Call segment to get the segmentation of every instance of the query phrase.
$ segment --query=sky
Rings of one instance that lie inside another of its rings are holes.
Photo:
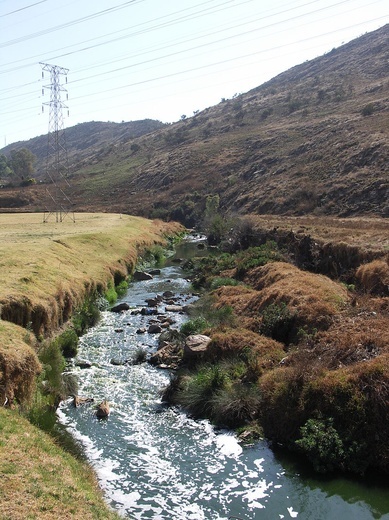
[[[188,117],[208,107],[258,86],[293,66],[321,55],[389,22],[389,2],[384,0],[87,0],[0,0],[0,147],[47,133],[49,128],[51,86],[53,82],[53,70],[57,71],[60,124],[66,128],[86,121],[134,121],[148,118],[168,122],[178,121],[184,115]]]

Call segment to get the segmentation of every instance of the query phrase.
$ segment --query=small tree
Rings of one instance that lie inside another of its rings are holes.
[[[10,160],[9,162],[14,174],[22,180],[29,179],[34,172],[34,164],[36,160],[36,156],[29,150],[25,148],[22,148],[18,150],[12,150],[10,154]]]
[[[13,173],[13,171],[6,156],[4,154],[0,154],[0,178],[10,177]]]

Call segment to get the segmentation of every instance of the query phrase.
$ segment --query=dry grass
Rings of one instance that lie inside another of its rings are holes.
[[[302,236],[307,234],[323,244],[330,243],[343,244],[363,250],[382,253],[389,252],[389,232],[388,219],[382,218],[355,217],[353,218],[337,218],[326,216],[314,217],[316,216],[297,216],[257,215],[249,215],[250,220],[254,228],[268,230],[272,230],[276,228],[281,231],[293,232]]]
[[[356,273],[356,280],[359,287],[368,293],[382,295],[389,295],[389,256],[384,260],[375,260],[367,264],[365,264],[359,267]]]
[[[12,405],[15,398],[20,402],[25,402],[30,398],[34,388],[35,379],[41,368],[35,351],[33,347],[34,339],[30,333],[23,329],[11,323],[0,321],[0,336],[1,340],[0,349],[0,405]]]
[[[0,515],[3,520],[24,520],[28,519],[51,520],[57,518],[77,520],[116,519],[120,517],[107,508],[92,471],[87,466],[59,448],[49,436],[33,426],[15,412],[0,408],[0,493],[1,511]]]
[[[312,328],[327,328],[332,318],[347,304],[349,297],[345,287],[324,276],[302,271],[291,264],[280,262],[274,262],[261,267],[251,270],[245,278],[245,282],[249,284],[251,288],[239,286],[233,287],[223,287],[214,292],[218,300],[217,306],[229,305],[233,307],[236,314],[243,317],[246,321],[251,318],[251,323],[245,323],[250,328],[257,326],[261,312],[271,304],[278,304],[285,303],[291,311],[296,313],[296,325]]]
[[[30,321],[36,335],[48,333],[59,326],[69,317],[73,308],[83,300],[86,294],[97,287],[105,288],[108,282],[118,276],[123,278],[133,270],[140,251],[157,243],[164,243],[164,235],[178,231],[178,225],[123,215],[111,214],[77,214],[75,224],[69,217],[61,223],[56,223],[53,219],[44,224],[42,214],[0,214],[0,302],[3,318],[25,327]]]

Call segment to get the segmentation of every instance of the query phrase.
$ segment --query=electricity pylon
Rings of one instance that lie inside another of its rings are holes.
[[[69,170],[67,150],[63,117],[63,109],[69,109],[61,99],[61,92],[66,93],[66,101],[68,98],[67,91],[60,82],[60,76],[64,74],[66,84],[68,69],[54,65],[44,63],[40,63],[42,70],[42,78],[44,78],[44,71],[50,72],[51,81],[49,85],[43,86],[42,91],[44,95],[44,89],[50,89],[50,101],[42,104],[42,113],[45,105],[50,106],[49,115],[49,123],[47,153],[46,170],[46,176],[50,183],[47,189],[50,202],[44,214],[44,222],[48,221],[50,215],[55,215],[57,222],[62,222],[67,215],[75,221],[74,214],[71,208],[72,203],[69,197],[64,191],[71,187],[68,178],[69,174]]]

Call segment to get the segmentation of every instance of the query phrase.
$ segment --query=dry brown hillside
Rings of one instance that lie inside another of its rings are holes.
[[[389,79],[388,72],[389,24],[321,56],[292,68],[253,90],[226,100],[193,116],[138,137],[122,137],[72,154],[70,195],[76,210],[116,211],[155,217],[170,217],[191,226],[199,223],[203,215],[206,197],[210,194],[219,194],[221,210],[231,213],[352,216],[363,215],[389,217],[389,184],[388,180],[389,148]],[[30,210],[44,207],[46,194],[45,185],[20,189],[2,189],[0,193],[0,210],[16,207]]]

